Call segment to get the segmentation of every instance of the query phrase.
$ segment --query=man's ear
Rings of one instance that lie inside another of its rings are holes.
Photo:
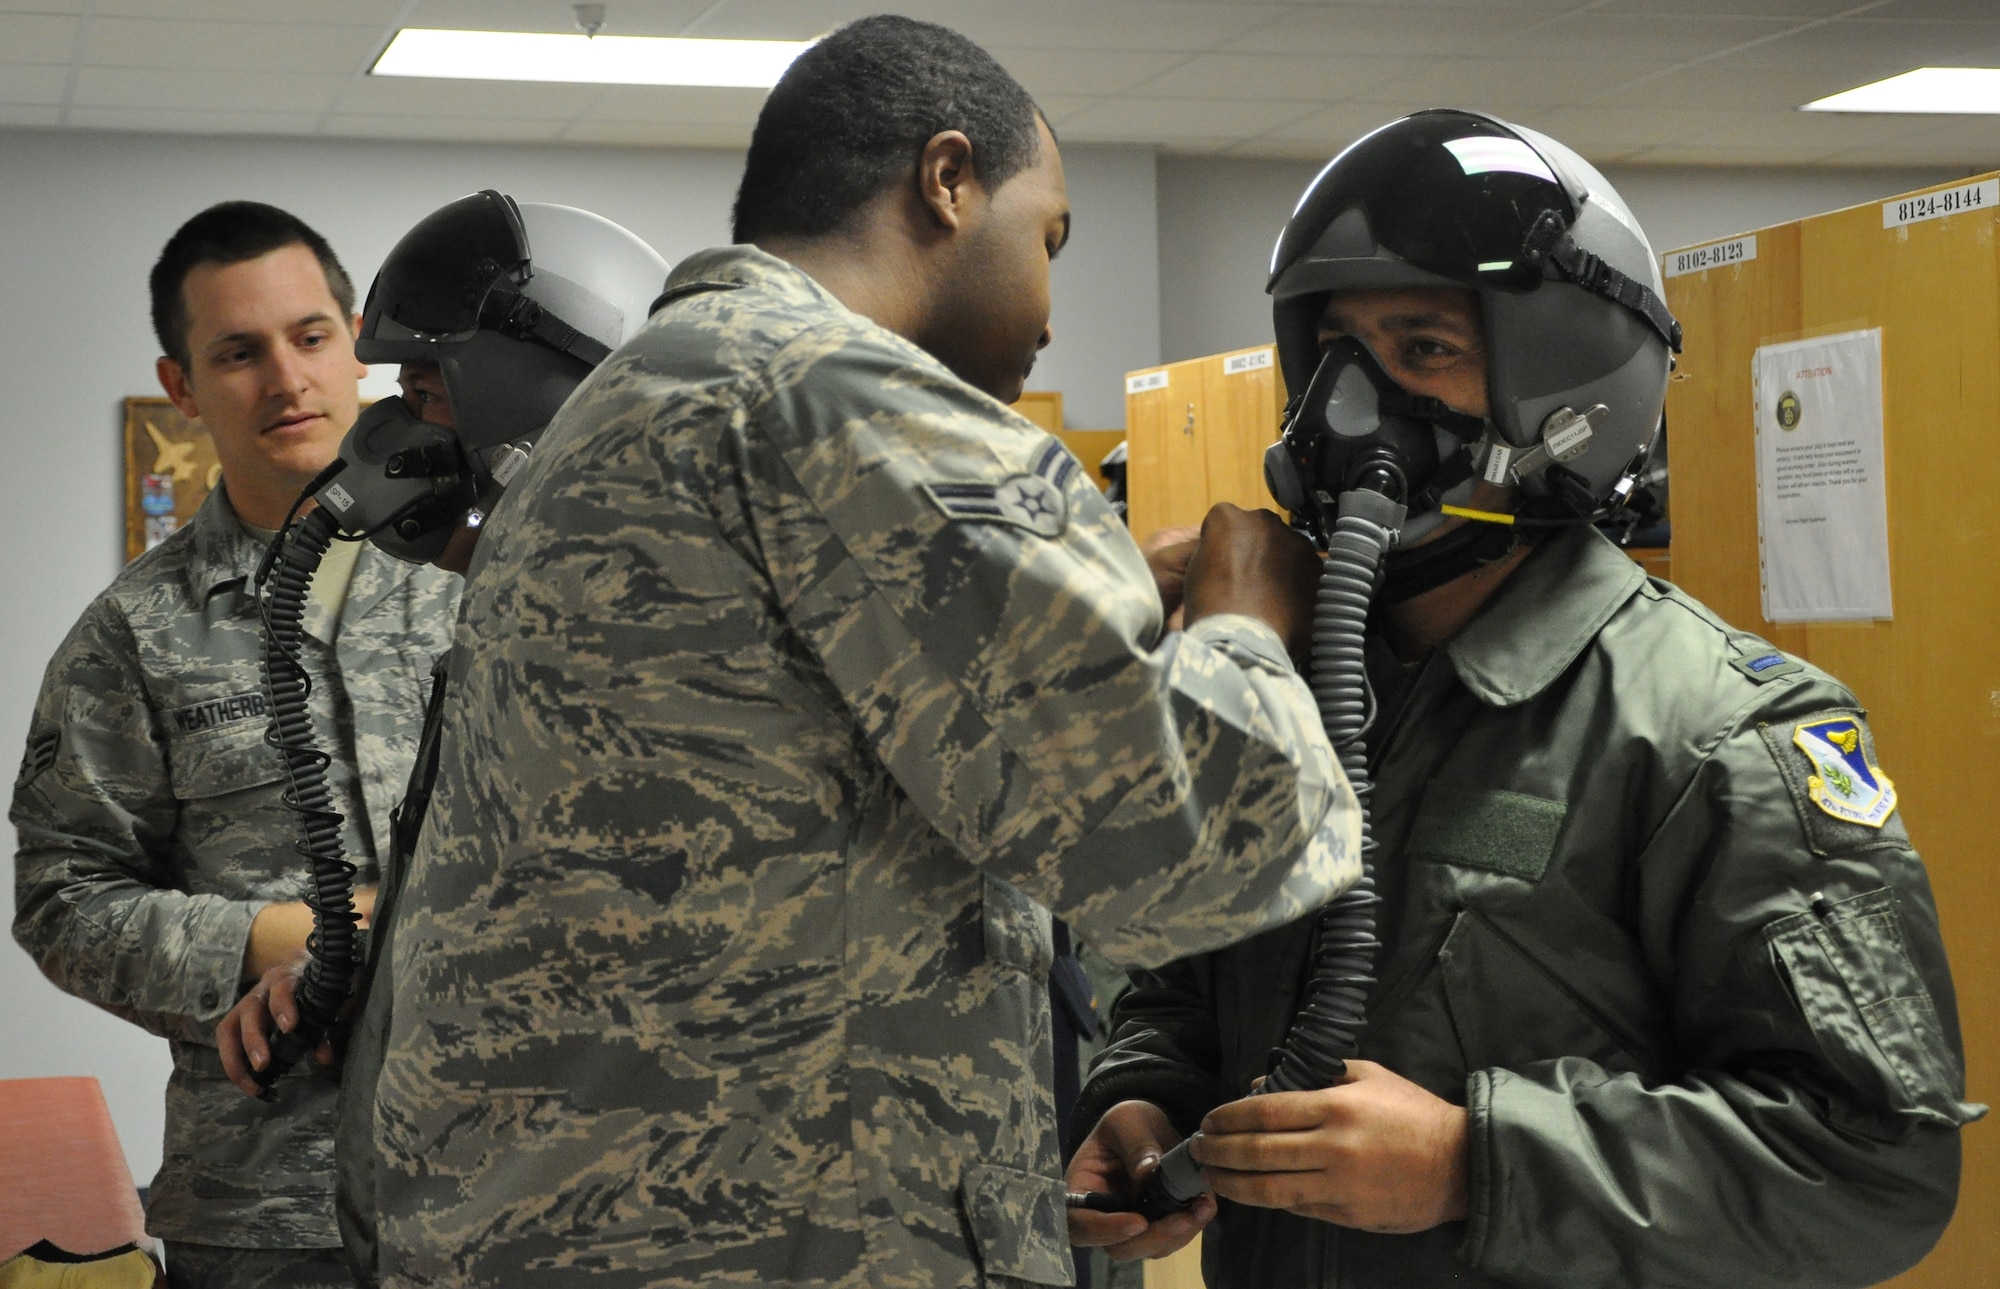
[[[962,131],[948,130],[933,136],[920,154],[916,171],[918,194],[936,226],[954,233],[962,228],[969,202],[976,193],[983,195],[973,164],[971,142]]]
[[[350,340],[358,339],[362,324],[362,315],[357,313],[352,316],[350,327]],[[357,379],[365,379],[369,373],[367,364],[357,358],[356,365]]]
[[[185,370],[173,359],[163,355],[156,360],[156,377],[168,398],[179,412],[190,420],[199,418],[200,412]]]

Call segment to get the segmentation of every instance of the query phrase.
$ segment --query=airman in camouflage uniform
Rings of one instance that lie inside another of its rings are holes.
[[[169,1283],[212,1289],[345,1286],[331,1199],[334,1082],[303,1066],[277,1085],[272,1103],[245,1100],[226,1083],[212,1032],[246,979],[302,950],[310,920],[297,816],[282,805],[284,763],[263,740],[269,717],[261,673],[262,627],[252,583],[267,539],[307,482],[329,462],[358,409],[350,281],[325,240],[291,214],[260,203],[230,201],[197,213],[169,239],[149,277],[161,384],[182,414],[200,418],[222,463],[222,480],[187,526],[132,563],[89,607],[51,662],[33,718],[11,812],[18,836],[15,937],[58,986],[170,1040],[175,1065],[167,1089],[163,1168],[153,1180],[147,1227],[167,1242]],[[304,651],[320,744],[332,757],[328,784],[347,824],[343,845],[369,878],[415,748],[428,666],[448,644],[459,579],[343,545],[323,565],[307,615]]]
[[[408,878],[393,959],[394,1019],[377,1107],[384,1282],[519,1284],[590,1271],[598,1284],[1070,1284],[1049,1079],[1049,907],[1119,959],[1154,964],[1284,923],[1358,875],[1353,802],[1278,635],[1260,620],[1217,614],[1162,640],[1159,595],[1127,531],[1060,444],[778,258],[742,246],[696,254],[677,268],[655,320],[577,390],[481,542],[454,663],[439,791]]]
[[[244,1099],[223,1077],[211,1037],[214,1025],[236,1000],[250,923],[266,904],[303,899],[309,874],[293,847],[297,818],[281,804],[283,761],[263,740],[268,716],[259,670],[263,635],[251,582],[262,551],[217,488],[188,526],[133,562],[87,610],[50,663],[36,708],[11,814],[18,833],[16,937],[58,986],[170,1040],[174,1058],[162,1169],[152,1183],[148,1231],[162,1238],[231,1247],[324,1247],[338,1244],[332,1216],[331,1124],[336,1085],[304,1063],[277,1084],[274,1104]],[[369,548],[358,559],[336,633],[322,628],[305,642],[321,745],[335,755],[328,778],[348,822],[345,851],[372,864],[413,756],[431,658],[448,647],[458,578],[402,563]]]

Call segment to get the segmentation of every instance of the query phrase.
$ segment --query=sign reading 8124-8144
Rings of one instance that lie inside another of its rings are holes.
[[[1883,204],[1883,228],[1892,228],[1972,211],[1992,211],[2000,208],[2000,180],[1988,180],[1893,200]]]

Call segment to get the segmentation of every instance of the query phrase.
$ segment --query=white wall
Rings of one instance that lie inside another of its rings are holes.
[[[122,556],[120,401],[156,392],[144,281],[153,259],[179,222],[213,201],[239,196],[291,209],[327,236],[363,290],[381,256],[418,217],[453,198],[482,187],[589,208],[631,228],[671,260],[728,239],[728,214],[742,159],[736,153],[0,131],[0,390],[0,550],[0,755],[17,755],[44,665],[86,603],[117,572]],[[1076,231],[1053,276],[1055,342],[1038,364],[1034,386],[1064,390],[1071,420],[1084,427],[1123,424],[1122,372],[1159,361],[1154,159],[1148,150],[1065,149]],[[166,1044],[55,990],[9,937],[0,944],[0,1078],[89,1073],[102,1081],[135,1174],[143,1186],[159,1165]],[[12,924],[13,891],[0,888],[0,924]],[[377,396],[394,388],[385,368],[367,386]],[[4,828],[0,845],[12,855],[12,828]]]
[[[1319,169],[1321,163],[1162,157],[1158,169],[1161,330],[1161,360],[1170,362],[1255,344],[1270,337],[1270,303],[1263,291],[1271,247],[1296,201]],[[1963,171],[1944,169],[1797,169],[1605,167],[1605,173],[1636,214],[1656,249],[1662,252],[1713,238],[1816,214],[1961,177]]]

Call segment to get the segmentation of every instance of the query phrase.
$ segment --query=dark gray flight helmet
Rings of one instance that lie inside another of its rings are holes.
[[[1601,174],[1569,148],[1538,133],[1476,112],[1434,108],[1389,123],[1348,147],[1319,174],[1298,203],[1274,248],[1270,281],[1278,354],[1288,390],[1304,391],[1319,361],[1318,320],[1334,290],[1405,287],[1464,287],[1480,294],[1487,347],[1490,414],[1499,438],[1516,451],[1535,447],[1551,415],[1566,407],[1580,414],[1601,404],[1586,451],[1564,463],[1602,504],[1655,442],[1679,329],[1664,305],[1658,259],[1624,202]],[[1521,480],[1529,497],[1549,495],[1548,478],[1538,473]]]

